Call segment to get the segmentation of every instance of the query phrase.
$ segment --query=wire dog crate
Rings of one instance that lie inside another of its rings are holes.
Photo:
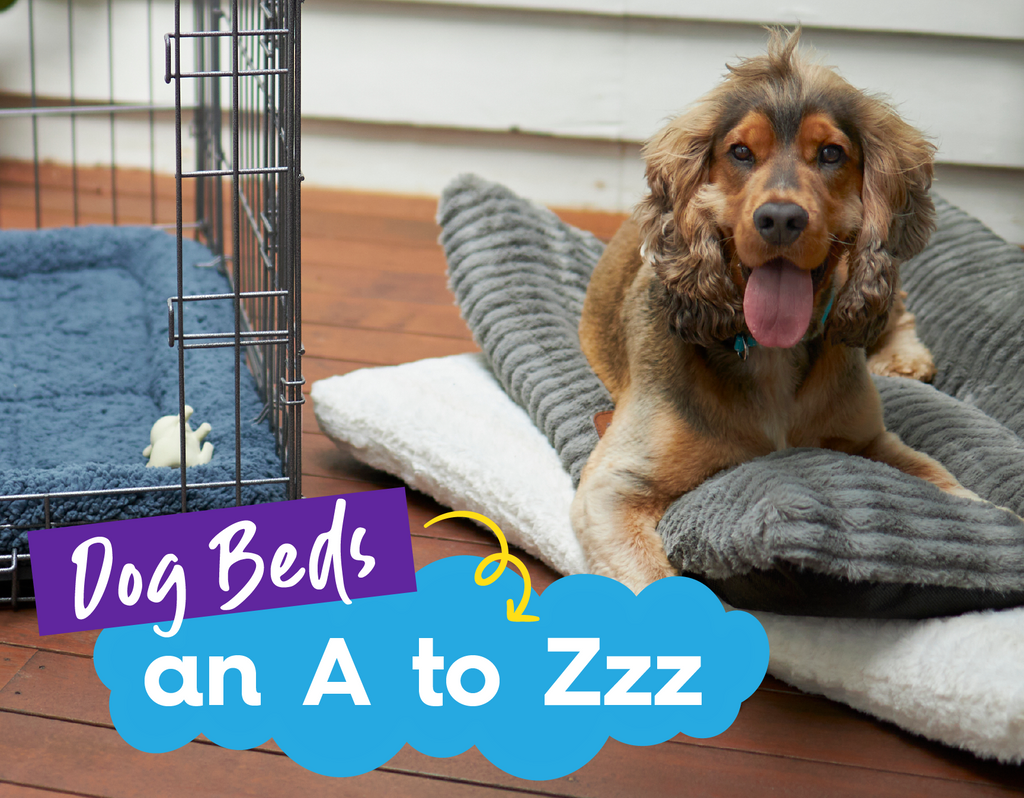
[[[143,224],[177,234],[177,293],[167,298],[168,343],[177,351],[178,416],[184,417],[193,350],[231,350],[234,369],[234,452],[217,454],[233,462],[233,479],[204,481],[201,467],[185,469],[185,425],[179,426],[179,476],[175,483],[70,491],[58,489],[0,495],[0,533],[73,524],[55,511],[62,501],[93,498],[113,499],[111,520],[118,517],[117,497],[156,492],[175,496],[172,511],[189,511],[196,492],[233,489],[235,505],[244,503],[247,487],[277,485],[288,500],[301,497],[301,408],[302,404],[300,282],[300,0],[196,0],[188,6],[106,0],[82,6],[70,0],[17,0],[0,18],[0,69],[17,51],[25,65],[0,79],[0,228]],[[227,275],[229,291],[188,295],[183,286],[183,246],[190,236],[213,252],[212,265]],[[0,555],[0,607],[33,603],[29,553],[15,549]],[[242,430],[251,424],[268,425],[282,467],[280,476],[247,475]],[[233,328],[190,333],[189,319],[208,303],[231,305]],[[263,406],[257,418],[244,417],[241,398],[242,370],[249,366]],[[19,524],[6,519],[4,509],[28,504],[42,508],[42,524]],[[160,100],[160,77],[173,88],[173,103]]]

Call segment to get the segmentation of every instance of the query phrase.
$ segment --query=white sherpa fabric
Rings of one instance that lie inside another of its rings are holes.
[[[396,475],[448,507],[479,512],[495,520],[511,542],[565,574],[585,571],[583,556],[568,521],[573,488],[557,454],[523,409],[508,398],[481,355],[459,355],[386,368],[367,369],[316,382],[311,389],[315,412],[323,432],[367,463]],[[822,694],[922,735],[979,755],[1014,763],[1024,761],[1024,608],[918,621],[810,618],[755,613],[768,633],[771,650],[769,673],[807,692]]]
[[[584,555],[569,525],[569,510],[573,494],[571,478],[562,466],[559,457],[523,409],[509,400],[480,353],[419,361],[399,366],[365,369],[315,382],[311,390],[315,413],[322,430],[335,441],[344,444],[363,462],[392,474],[446,506],[482,513],[497,523],[512,544],[545,561],[561,573],[585,573]]]

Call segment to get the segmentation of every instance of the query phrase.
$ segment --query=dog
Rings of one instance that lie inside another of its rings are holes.
[[[637,592],[653,581],[674,574],[655,527],[671,503],[722,469],[789,447],[820,447],[874,459],[931,482],[951,494],[978,499],[935,460],[908,447],[884,427],[881,400],[869,372],[929,380],[935,373],[930,353],[919,341],[899,288],[898,265],[923,250],[933,229],[934,207],[929,195],[935,148],[884,100],[858,91],[831,69],[813,62],[797,50],[800,32],[771,31],[766,54],[731,65],[725,81],[653,137],[643,149],[649,192],[611,240],[589,282],[579,329],[582,350],[615,401],[614,418],[584,467],[572,507],[572,524],[593,572],[611,576]]]

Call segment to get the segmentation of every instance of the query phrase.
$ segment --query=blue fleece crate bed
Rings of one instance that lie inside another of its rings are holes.
[[[167,298],[177,295],[175,238],[150,228],[87,227],[74,229],[0,232],[0,496],[117,489],[180,484],[179,468],[147,468],[142,451],[149,443],[150,428],[159,417],[178,413],[178,355],[168,344]],[[211,463],[188,468],[188,483],[231,481],[235,479],[234,354],[232,348],[196,349],[186,353],[185,401],[194,408],[192,428],[208,421],[215,450]],[[56,524],[122,519],[168,513],[181,508],[178,490],[51,499],[51,521]],[[282,470],[268,423],[253,424],[263,407],[253,379],[243,363],[241,407],[242,479],[280,478]],[[0,501],[0,554],[27,550],[26,529],[45,526],[42,500]],[[188,240],[184,244],[184,295],[229,293],[228,280],[215,269],[196,265],[213,261],[210,251]],[[230,300],[185,302],[186,333],[231,332],[235,318]],[[188,507],[195,510],[233,505],[235,498],[233,487],[190,490]],[[281,484],[244,487],[243,502],[252,503],[284,499]]]

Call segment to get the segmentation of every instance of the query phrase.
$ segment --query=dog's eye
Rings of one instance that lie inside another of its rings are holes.
[[[826,145],[819,150],[818,157],[819,163],[826,164],[836,164],[840,162],[845,154],[842,148],[838,145]]]
[[[749,162],[753,161],[753,154],[747,146],[740,144],[732,145],[731,152],[732,156],[737,160],[743,162]]]

